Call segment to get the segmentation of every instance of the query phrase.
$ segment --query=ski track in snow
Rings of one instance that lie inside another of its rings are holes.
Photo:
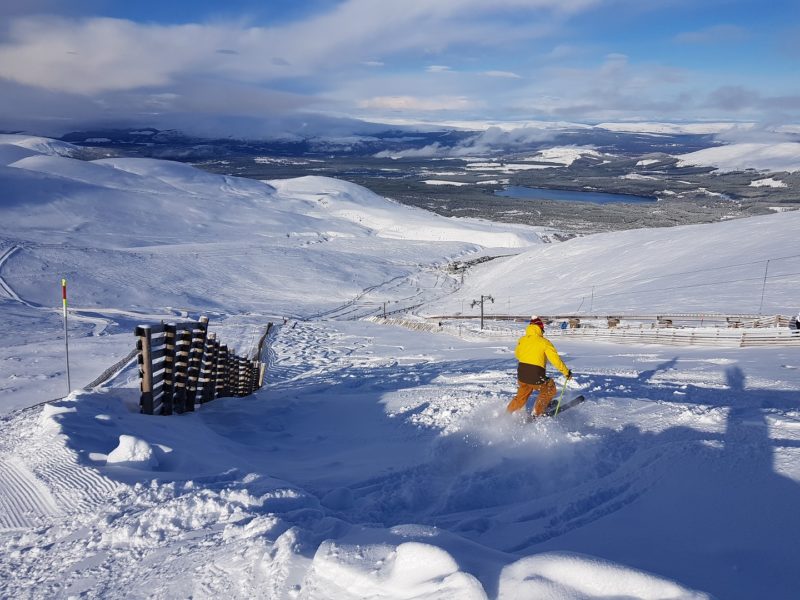
[[[35,306],[21,299],[2,276],[2,269],[4,264],[8,261],[11,256],[21,249],[21,246],[17,245],[12,245],[12,246],[4,250],[0,257],[0,291],[9,298],[24,305],[32,308],[36,308]]]
[[[0,460],[0,530],[7,529],[28,528],[42,523],[45,518],[55,516],[59,514],[56,502],[48,488],[44,485],[28,470],[20,459],[16,457]]]
[[[1,451],[7,456],[0,464],[0,479],[10,483],[3,487],[3,500],[0,504],[5,504],[7,510],[0,512],[0,523],[12,523],[22,513],[30,512],[40,517],[59,515],[75,515],[89,511],[105,501],[117,489],[118,485],[80,462],[74,451],[66,447],[64,439],[50,422],[52,414],[58,414],[49,406],[43,408],[38,418],[26,423],[21,416],[9,422],[15,433],[15,442],[12,446],[6,441]],[[31,418],[31,413],[26,413],[24,417]]]

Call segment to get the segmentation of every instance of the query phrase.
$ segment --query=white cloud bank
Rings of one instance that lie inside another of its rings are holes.
[[[330,12],[278,27],[251,27],[237,23],[164,25],[107,18],[72,19],[52,16],[34,16],[10,20],[7,40],[0,47],[0,77],[28,85],[74,93],[89,94],[164,85],[186,75],[221,76],[244,82],[267,81],[279,78],[307,75],[344,63],[360,63],[364,55],[384,55],[423,48],[445,48],[457,43],[474,43],[476,39],[499,45],[510,36],[526,36],[524,27],[516,26],[504,36],[497,36],[506,26],[470,18],[509,9],[530,9],[565,15],[599,4],[602,0],[497,0],[489,4],[476,0],[445,0],[433,3],[422,0],[408,0],[399,6],[367,0],[347,0]]]
[[[0,127],[13,130],[31,123],[69,131],[72,122],[104,124],[122,121],[135,125],[206,127],[213,119],[247,117],[252,119],[311,110],[342,115],[364,111],[363,117],[378,121],[399,115],[417,120],[432,112],[450,112],[448,119],[549,118],[589,122],[615,119],[682,120],[734,115],[749,119],[778,114],[782,123],[800,112],[800,94],[768,95],[747,87],[751,82],[723,82],[713,91],[702,73],[672,68],[664,64],[644,64],[614,52],[604,56],[596,49],[577,67],[563,61],[583,50],[561,42],[529,63],[519,63],[531,41],[564,35],[564,25],[572,16],[634,0],[465,0],[408,0],[400,4],[359,0],[344,0],[296,21],[259,27],[243,20],[175,24],[143,23],[116,18],[25,15],[14,9],[5,19],[0,39]],[[675,42],[702,43],[743,33],[724,25],[682,34]],[[470,62],[470,55],[493,56],[491,63]],[[51,3],[37,1],[31,6],[44,10]],[[240,130],[258,130],[251,122]],[[519,65],[520,72],[503,67],[507,65]]]

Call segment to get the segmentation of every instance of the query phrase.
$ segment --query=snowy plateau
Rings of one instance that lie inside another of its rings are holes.
[[[417,330],[362,317],[396,311],[412,324],[433,315],[478,314],[471,301],[491,293],[490,312],[529,315],[595,310],[607,314],[723,313],[796,315],[800,301],[800,210],[682,227],[607,232],[548,244],[549,229],[447,217],[402,205],[343,180],[312,176],[263,182],[207,173],[185,164],[146,158],[76,159],[73,146],[56,140],[5,135],[0,144],[0,598],[453,599],[791,599],[800,597],[800,362],[798,346],[744,348],[623,344],[552,336],[574,378],[554,377],[567,398],[583,393],[588,401],[556,417],[527,423],[504,410],[516,389],[515,341],[524,324],[509,335],[481,335],[474,320],[463,331]],[[265,385],[250,397],[217,399],[181,416],[140,415],[138,369],[131,356],[135,325],[194,319],[208,315],[212,331],[241,353],[253,352],[268,321],[274,323],[263,359],[268,364]],[[68,279],[71,390],[66,396],[60,278]],[[464,275],[447,268],[458,260],[475,263]],[[720,157],[697,154],[684,160],[722,164]],[[98,384],[89,385],[114,364],[120,365]]]

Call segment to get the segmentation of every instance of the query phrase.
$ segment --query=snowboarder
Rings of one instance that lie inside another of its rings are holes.
[[[519,360],[518,369],[518,390],[516,395],[507,406],[507,412],[512,413],[525,406],[529,397],[534,391],[538,391],[538,396],[532,412],[533,416],[541,416],[556,395],[557,389],[554,380],[546,376],[546,365],[548,360],[568,379],[572,378],[572,373],[563,362],[554,346],[544,335],[544,322],[535,314],[526,328],[525,335],[520,338],[515,349],[515,356]]]
[[[789,327],[791,330],[798,331],[800,330],[800,311],[798,311],[798,314],[790,319],[789,323]]]

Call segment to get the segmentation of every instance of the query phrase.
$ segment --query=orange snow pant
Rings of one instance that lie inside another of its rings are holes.
[[[518,390],[516,395],[507,406],[507,412],[512,413],[524,407],[529,397],[534,391],[538,391],[539,393],[534,406],[533,414],[537,416],[543,414],[548,405],[555,397],[557,393],[556,384],[552,378],[548,378],[546,382],[542,384],[528,384],[518,380]]]

